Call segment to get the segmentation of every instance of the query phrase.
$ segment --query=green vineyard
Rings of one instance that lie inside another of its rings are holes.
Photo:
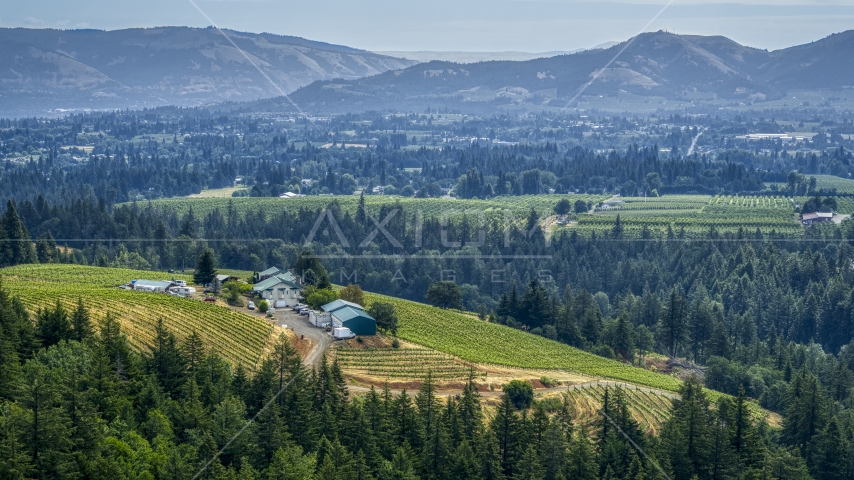
[[[451,355],[425,348],[376,349],[372,348],[361,349],[346,348],[338,348],[333,351],[339,363],[345,371],[366,374],[373,377],[397,379],[425,379],[429,373],[434,378],[440,380],[464,380],[468,378],[472,365],[464,362]]]
[[[35,313],[39,308],[52,307],[58,300],[70,311],[80,297],[95,321],[101,319],[109,312],[116,315],[134,347],[141,350],[147,349],[153,338],[156,322],[162,318],[164,325],[181,340],[195,331],[200,335],[207,347],[217,352],[234,365],[240,364],[254,369],[274,328],[264,320],[197,300],[156,293],[122,290],[117,287],[134,279],[151,279],[174,278],[190,281],[190,276],[121,269],[50,264],[46,265],[27,265],[0,269],[3,287],[13,295],[20,297],[29,311]]]
[[[611,199],[606,207],[598,207],[593,214],[579,216],[578,223],[565,230],[574,230],[584,235],[611,231],[619,214],[625,237],[637,237],[646,227],[653,235],[658,235],[670,228],[675,234],[684,229],[687,234],[694,237],[706,235],[713,226],[719,233],[743,231],[750,234],[758,230],[765,234],[773,233],[785,236],[803,235],[803,229],[798,221],[791,201],[785,197],[753,196],[674,195],[654,198],[632,197]]]
[[[487,200],[452,199],[438,198],[411,198],[377,195],[365,196],[365,206],[369,213],[377,215],[381,207],[399,204],[407,212],[421,211],[425,217],[439,217],[442,213],[450,210],[486,212],[509,210],[518,216],[527,215],[532,209],[542,214],[551,213],[558,201],[565,198],[571,201],[598,202],[609,197],[601,195],[541,195],[497,197]],[[265,197],[213,198],[184,198],[157,200],[138,205],[142,208],[151,207],[160,211],[173,211],[180,216],[186,214],[192,206],[194,214],[202,217],[217,209],[224,213],[228,210],[230,203],[235,212],[241,215],[263,213],[268,217],[279,214],[286,209],[291,213],[302,209],[315,210],[327,208],[332,202],[336,202],[345,213],[355,214],[358,208],[359,196],[348,195],[346,196],[310,196],[286,199]]]
[[[633,418],[648,432],[658,432],[662,423],[667,420],[667,414],[673,405],[670,397],[651,391],[645,391],[624,386],[621,390],[626,399]],[[598,424],[603,420],[599,414],[602,407],[605,389],[609,389],[612,396],[616,387],[599,385],[582,385],[571,386],[563,395],[568,395],[570,404],[574,409],[576,424],[591,426]]]
[[[552,340],[508,327],[479,320],[474,317],[417,303],[380,295],[365,293],[368,304],[379,301],[394,303],[400,320],[399,337],[412,342],[456,357],[468,362],[537,369],[558,369],[597,377],[613,379],[670,391],[677,391],[681,383],[676,378],[638,368],[613,360],[606,359]]]

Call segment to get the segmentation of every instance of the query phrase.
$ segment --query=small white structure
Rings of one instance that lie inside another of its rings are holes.
[[[197,293],[195,287],[180,286],[176,286],[169,289],[169,291],[186,296],[190,295],[194,295]]]
[[[131,282],[133,290],[151,292],[164,293],[176,284],[170,281],[157,281],[140,279],[138,280],[132,280]]]
[[[336,339],[346,339],[356,337],[349,328],[343,327],[338,327],[333,329],[333,337]]]
[[[806,226],[812,225],[814,223],[818,223],[823,222],[832,221],[834,214],[831,212],[812,212],[801,215],[802,224]]]
[[[313,310],[309,312],[309,321],[312,325],[317,327],[324,328],[332,324],[332,318],[331,313],[327,312],[317,311]]]

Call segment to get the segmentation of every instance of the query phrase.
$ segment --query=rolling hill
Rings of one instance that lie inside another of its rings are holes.
[[[287,93],[318,80],[337,78],[349,80],[414,65],[415,61],[395,58],[361,50],[288,36],[227,31],[232,40],[252,58],[251,62],[214,28],[159,27],[147,29],[130,29],[110,31],[0,28],[0,116],[45,115],[56,111],[107,108],[138,108],[165,105],[193,106],[226,101],[243,101],[280,95],[279,91],[251,64],[256,64]]]
[[[253,370],[264,353],[267,344],[277,333],[271,324],[261,319],[202,301],[155,293],[121,290],[116,287],[133,279],[146,278],[160,280],[165,274],[190,282],[191,276],[156,272],[72,265],[45,264],[41,265],[24,265],[0,269],[2,287],[20,298],[30,312],[34,313],[40,308],[52,308],[58,300],[68,311],[72,311],[79,297],[89,310],[93,319],[98,322],[108,313],[114,314],[134,347],[140,350],[146,350],[153,340],[156,322],[162,318],[165,326],[181,340],[195,331],[202,339],[206,347],[216,351],[233,365],[240,364]]]

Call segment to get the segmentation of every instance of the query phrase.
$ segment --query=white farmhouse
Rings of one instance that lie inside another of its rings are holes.
[[[293,274],[289,272],[280,272],[257,283],[253,286],[253,293],[259,295],[269,303],[273,308],[281,308],[296,305],[299,301],[304,286],[298,283],[298,278]]]

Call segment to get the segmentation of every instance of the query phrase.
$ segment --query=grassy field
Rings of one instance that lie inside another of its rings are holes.
[[[589,353],[552,340],[500,325],[484,322],[474,317],[421,304],[375,294],[365,294],[368,304],[377,301],[394,303],[400,319],[399,338],[475,363],[493,364],[525,368],[566,370],[595,377],[607,378],[677,392],[681,382],[673,377],[645,370]]]
[[[202,301],[162,294],[122,290],[116,287],[133,279],[159,280],[172,277],[190,282],[191,276],[121,269],[50,264],[46,265],[27,265],[0,269],[3,288],[22,299],[28,310],[34,313],[40,308],[51,307],[59,300],[69,311],[74,308],[78,299],[82,299],[94,319],[99,321],[109,312],[116,315],[134,347],[145,351],[153,338],[156,322],[162,317],[165,326],[181,340],[195,331],[201,336],[206,346],[214,350],[234,365],[241,364],[251,369],[257,364],[273,331],[272,325],[261,319],[233,311],[223,306],[212,305]]]
[[[237,191],[243,190],[247,190],[247,187],[227,187],[216,189],[210,189],[204,190],[197,194],[191,194],[186,198],[231,198],[233,193]]]

